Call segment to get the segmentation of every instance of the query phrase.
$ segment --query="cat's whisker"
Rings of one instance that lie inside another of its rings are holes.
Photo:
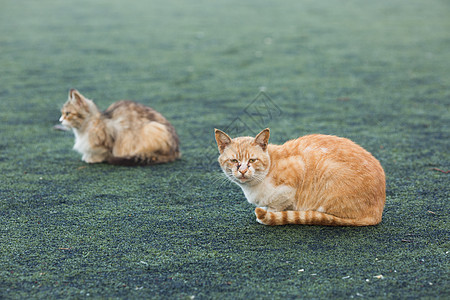
[[[212,181],[212,185],[218,185],[218,188],[222,188],[225,185],[231,185],[231,183],[229,179],[225,174],[221,173],[216,173]]]
[[[213,184],[214,184],[221,181],[225,179],[226,181],[226,178],[224,174],[218,173],[214,173],[216,174],[212,174],[212,176],[211,180]]]

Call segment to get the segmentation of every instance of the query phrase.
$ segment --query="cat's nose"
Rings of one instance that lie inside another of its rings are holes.
[[[61,116],[59,120],[59,122],[62,122],[63,120],[63,116]]]
[[[243,169],[245,168],[239,168],[239,170],[238,171],[243,175],[247,172],[248,168]]]

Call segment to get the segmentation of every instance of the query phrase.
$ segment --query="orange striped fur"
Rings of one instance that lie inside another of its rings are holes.
[[[281,145],[268,144],[270,130],[265,129],[255,137],[240,137],[232,139],[225,133],[216,129],[215,134],[220,154],[218,159],[222,169],[228,178],[241,187],[248,201],[257,206],[255,212],[258,222],[267,225],[301,224],[310,225],[345,226],[362,226],[375,225],[381,222],[385,199],[385,174],[378,160],[361,147],[348,139],[318,134],[304,136]]]
[[[132,101],[121,101],[114,103],[104,112],[100,112],[92,100],[86,98],[76,90],[72,89],[69,93],[69,98],[62,108],[60,121],[63,125],[73,129],[75,136],[75,142],[74,149],[82,154],[82,160],[88,163],[94,163],[107,162],[112,164],[131,165],[163,163],[173,161],[180,157],[178,136],[173,126],[159,113],[151,108]]]

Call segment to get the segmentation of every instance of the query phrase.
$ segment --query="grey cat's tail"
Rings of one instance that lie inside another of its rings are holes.
[[[110,157],[109,159],[108,157],[107,163],[114,165],[123,166],[136,166],[143,165],[143,164],[139,162],[136,158],[132,158],[114,157]]]
[[[107,162],[110,164],[114,165],[127,166],[143,166],[152,165],[171,162],[181,157],[181,154],[178,152],[173,155],[159,155],[145,158],[137,157],[112,157],[108,158]]]

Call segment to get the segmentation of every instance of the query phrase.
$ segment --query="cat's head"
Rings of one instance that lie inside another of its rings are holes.
[[[270,132],[268,128],[266,128],[258,134],[255,138],[251,137],[239,137],[232,139],[224,132],[217,129],[215,129],[215,136],[220,154],[218,160],[221,167],[224,172],[230,180],[240,185],[252,185],[261,182],[267,174],[270,166],[270,157],[268,153],[268,143]]]
[[[86,98],[80,93],[74,89],[70,89],[68,99],[61,110],[61,116],[59,120],[64,126],[77,129],[81,128],[86,121],[92,116],[98,113],[98,110],[95,104],[90,100]]]

